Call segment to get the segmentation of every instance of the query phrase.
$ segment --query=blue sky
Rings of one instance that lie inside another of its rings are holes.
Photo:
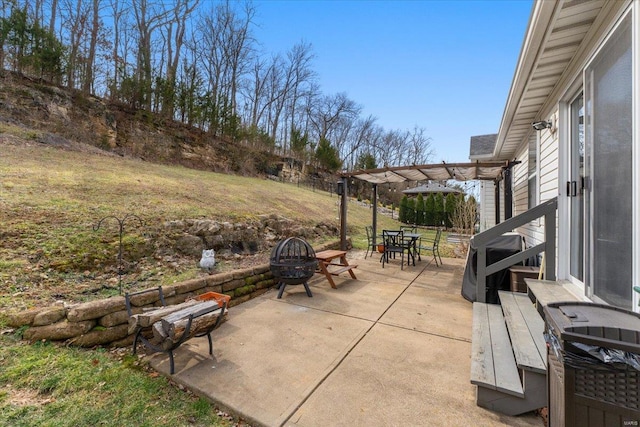
[[[257,29],[254,34],[266,52],[285,54],[292,47],[301,41],[312,44],[315,57],[312,67],[318,74],[322,92],[328,94],[343,92],[363,107],[362,116],[374,115],[385,129],[411,130],[415,125],[425,128],[436,154],[433,161],[468,162],[470,136],[497,133],[532,7],[532,0],[466,1],[370,1],[255,0]]]

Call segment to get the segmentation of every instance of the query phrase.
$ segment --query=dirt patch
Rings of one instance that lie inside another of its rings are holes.
[[[55,398],[46,395],[42,395],[33,390],[25,389],[16,389],[9,384],[4,387],[5,398],[3,399],[9,404],[13,406],[23,407],[30,406],[42,406],[54,402]]]

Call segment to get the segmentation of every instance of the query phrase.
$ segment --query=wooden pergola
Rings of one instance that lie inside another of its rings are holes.
[[[511,189],[510,170],[515,162],[506,161],[483,162],[477,161],[469,163],[445,163],[420,165],[400,166],[344,172],[340,174],[342,190],[339,194],[341,195],[340,225],[341,233],[341,249],[346,251],[347,207],[348,182],[350,178],[358,179],[372,184],[373,188],[372,204],[374,205],[372,223],[374,240],[377,233],[377,184],[396,183],[408,181],[421,181],[430,180],[435,181],[456,180],[460,181],[479,180],[488,180],[496,182],[508,177],[505,181],[505,206],[507,197],[511,198]]]

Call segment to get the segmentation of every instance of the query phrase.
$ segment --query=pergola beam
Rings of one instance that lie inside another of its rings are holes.
[[[374,240],[377,233],[377,184],[430,180],[437,181],[456,180],[460,181],[475,180],[488,180],[495,181],[499,180],[504,168],[510,166],[513,162],[496,161],[490,162],[481,162],[477,161],[472,163],[448,163],[388,167],[347,172],[341,173],[344,192],[342,199],[340,214],[341,228],[341,248],[346,249],[346,238],[347,194],[348,178],[355,178],[373,184],[374,197],[373,216],[372,220],[374,233]]]

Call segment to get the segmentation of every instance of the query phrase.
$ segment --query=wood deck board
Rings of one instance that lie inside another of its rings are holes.
[[[475,302],[473,308],[473,329],[472,352],[471,383],[480,386],[486,387],[518,397],[524,397],[522,385],[506,327],[501,307],[497,305],[480,303]]]
[[[544,338],[542,334],[544,329],[544,323],[530,301],[527,295],[518,293],[501,291],[499,292],[502,309],[511,341],[517,365],[521,369],[529,370],[544,374],[546,373],[546,365],[545,363],[546,353],[544,353],[544,358],[540,351],[540,342],[544,347]]]
[[[471,382],[477,385],[492,386],[491,388],[495,390],[495,377],[493,359],[491,352],[491,342],[489,334],[489,321],[486,304],[474,303],[473,306],[472,336],[471,363]]]
[[[579,299],[557,282],[551,281],[532,279],[525,278],[525,281],[527,285],[529,297],[535,302],[538,311],[543,317],[543,308],[550,303],[568,301],[578,301]]]

